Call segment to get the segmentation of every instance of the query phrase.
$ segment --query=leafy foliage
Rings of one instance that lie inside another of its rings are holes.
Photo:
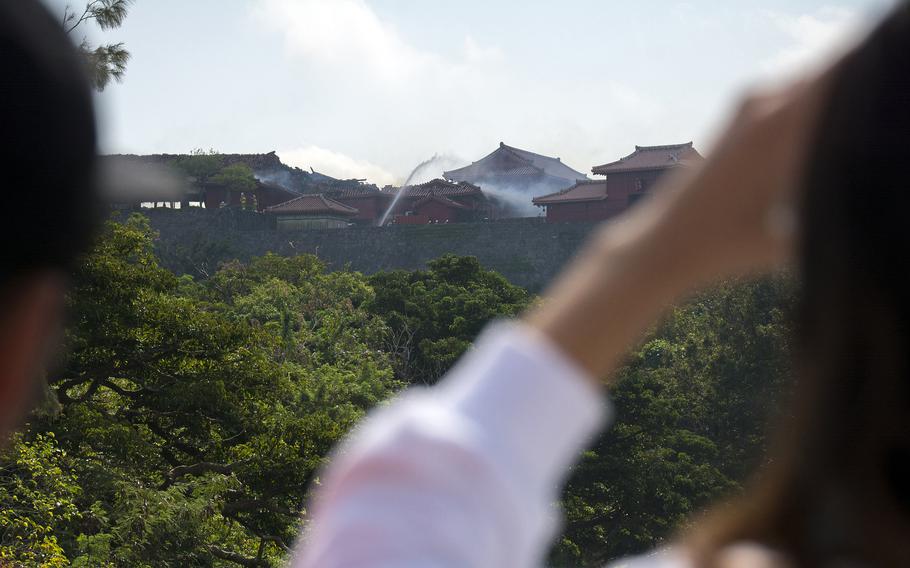
[[[52,432],[74,460],[71,468],[79,483],[80,524],[60,532],[61,545],[75,566],[221,566],[244,562],[270,567],[286,554],[297,533],[307,491],[334,444],[373,406],[397,390],[387,358],[373,341],[386,331],[383,323],[360,307],[372,293],[360,275],[327,273],[315,258],[285,259],[269,255],[247,266],[230,264],[203,285],[179,278],[159,267],[152,250],[153,234],[144,218],[136,216],[123,223],[108,223],[105,234],[78,273],[71,299],[73,318],[68,334],[70,353],[64,369],[49,379],[63,411],[34,425],[33,432]]]
[[[72,317],[67,333],[68,353],[60,370],[48,376],[52,400],[0,456],[0,563],[35,566],[119,567],[186,566],[192,567],[279,566],[307,518],[306,499],[333,447],[372,407],[392,397],[403,385],[434,383],[490,320],[521,313],[534,299],[473,259],[445,255],[423,271],[379,273],[369,277],[348,271],[328,272],[318,257],[265,255],[246,264],[231,261],[202,282],[161,269],[153,252],[155,235],[144,217],[134,216],[110,223],[76,275],[69,301]],[[786,384],[787,282],[781,279],[722,286],[677,309],[630,358],[613,396],[619,413],[614,426],[595,443],[577,466],[561,500],[569,521],[551,557],[563,566],[598,564],[657,544],[711,499],[737,490],[745,472],[760,461],[764,449],[763,422]]]
[[[511,284],[499,274],[485,270],[476,258],[446,255],[428,263],[427,271],[397,271],[375,274],[368,279],[375,291],[375,298],[369,305],[369,309],[382,317],[392,329],[386,348],[396,356],[396,369],[402,380],[414,384],[432,384],[455,362],[489,321],[496,318],[516,316],[530,306],[531,296],[523,289]]]
[[[127,51],[122,42],[92,47],[86,40],[79,44],[79,49],[82,54],[86,63],[91,84],[97,91],[103,91],[111,81],[121,82],[125,74],[127,65],[132,55]]]
[[[236,163],[223,168],[216,174],[210,178],[211,183],[222,185],[230,192],[248,192],[253,191],[256,187],[256,181],[251,168],[247,165],[243,163]]]
[[[651,338],[634,353],[620,374],[612,396],[618,413],[612,427],[595,442],[574,471],[563,500],[568,520],[566,531],[552,553],[557,565],[600,565],[610,559],[650,549],[684,525],[688,518],[713,500],[734,493],[749,472],[760,465],[765,449],[765,426],[788,382],[788,304],[790,296],[788,279],[779,278],[749,283],[725,284],[673,312]]]
[[[186,156],[180,159],[176,162],[175,167],[187,175],[196,178],[197,182],[203,182],[207,181],[221,170],[222,166],[223,157],[214,150],[205,151],[201,149],[194,149]]]
[[[58,445],[53,434],[38,434],[28,437],[21,435],[15,436],[10,447],[0,454],[0,563],[47,568],[67,566],[67,559],[55,535],[55,530],[79,517],[75,501],[80,489],[68,468],[66,454]]]
[[[78,47],[85,60],[93,87],[102,92],[112,80],[121,81],[125,72],[127,64],[131,56],[122,43],[107,44],[93,47],[84,37]],[[68,35],[74,33],[82,24],[93,21],[103,32],[118,28],[122,25],[134,0],[93,0],[88,2],[81,14],[72,10],[68,4],[64,9],[63,24]]]

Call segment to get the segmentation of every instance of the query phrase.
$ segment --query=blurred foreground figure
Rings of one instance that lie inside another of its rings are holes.
[[[372,417],[337,455],[320,489],[311,529],[302,542],[298,567],[526,567],[540,564],[556,525],[551,506],[567,468],[587,439],[610,418],[597,377],[610,376],[625,352],[670,303],[713,279],[769,270],[796,258],[803,286],[797,339],[797,396],[770,466],[743,502],[729,504],[662,553],[626,562],[638,567],[910,566],[910,302],[906,283],[910,243],[904,220],[910,201],[905,165],[910,131],[910,7],[905,3],[858,49],[821,75],[784,91],[749,99],[706,164],[687,177],[668,181],[662,191],[628,217],[603,229],[547,296],[547,302],[518,323],[493,325],[439,387],[409,394]],[[0,0],[0,154],[6,200],[1,210],[4,254],[0,275],[0,429],[8,433],[27,406],[43,361],[59,330],[66,273],[88,241],[96,218],[96,150],[90,91],[79,60],[57,24],[34,0]]]
[[[493,325],[437,388],[411,392],[371,417],[337,453],[314,502],[312,525],[300,545],[297,567],[527,567],[541,564],[556,525],[551,508],[568,468],[588,439],[609,419],[598,378],[611,375],[624,353],[668,306],[693,289],[719,278],[764,272],[795,260],[801,276],[801,306],[797,315],[796,397],[768,466],[743,500],[723,507],[662,552],[620,563],[622,567],[910,567],[910,287],[910,236],[905,219],[910,209],[910,5],[902,3],[865,43],[822,74],[787,89],[747,99],[710,158],[697,172],[668,181],[645,205],[602,230],[547,295],[545,303],[518,323]]]
[[[3,205],[0,209],[0,241],[4,250],[0,262],[0,435],[8,434],[32,404],[42,385],[37,379],[47,356],[55,351],[61,328],[66,281],[79,256],[87,248],[100,219],[102,199],[125,202],[139,201],[140,196],[172,202],[179,199],[184,186],[170,174],[152,167],[139,167],[124,161],[108,160],[102,169],[97,158],[96,127],[90,85],[85,72],[85,64],[56,19],[36,0],[0,0],[0,169],[2,173]]]
[[[5,435],[17,423],[38,390],[36,378],[49,351],[56,347],[62,315],[65,275],[88,243],[96,223],[98,210],[95,190],[96,142],[90,87],[84,75],[82,62],[57,22],[34,0],[0,0],[0,167],[4,206],[0,208],[0,241],[4,250],[0,264],[0,429]]]

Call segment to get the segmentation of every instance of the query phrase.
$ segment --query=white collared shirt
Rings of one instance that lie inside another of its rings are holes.
[[[584,372],[538,332],[518,323],[496,323],[483,333],[475,345],[436,387],[410,390],[387,407],[376,410],[349,438],[336,453],[318,491],[309,530],[300,541],[295,568],[457,568],[527,568],[541,565],[561,520],[555,504],[571,463],[611,416],[609,402]],[[685,564],[669,551],[625,562],[638,568],[681,568]]]

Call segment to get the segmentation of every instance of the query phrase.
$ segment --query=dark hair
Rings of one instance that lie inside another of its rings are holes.
[[[99,214],[95,180],[96,156],[96,134],[91,91],[80,56],[56,20],[36,0],[0,0],[0,164],[0,241],[4,250],[0,273],[0,287],[6,286],[13,278],[33,270],[47,268],[67,269],[88,243]]]
[[[876,566],[910,566],[910,373],[910,186],[910,3],[902,2],[865,42],[839,63],[816,129],[805,170],[801,216],[800,273],[801,296],[796,318],[794,395],[791,409],[781,426],[768,464],[741,501],[718,510],[694,538],[696,557],[708,565],[717,551],[734,542],[749,541],[765,544],[788,555],[798,566],[819,567],[838,561],[861,561]]]

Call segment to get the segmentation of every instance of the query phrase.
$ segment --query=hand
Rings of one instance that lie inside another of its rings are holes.
[[[675,256],[684,260],[675,276],[681,286],[691,286],[724,277],[762,271],[782,265],[792,258],[797,234],[797,206],[799,190],[817,117],[823,104],[830,72],[777,91],[753,95],[745,99],[735,117],[706,161],[694,170],[670,179],[658,189],[649,210],[633,213],[616,232],[628,231],[630,235],[646,235],[657,241],[653,246],[672,251]]]
[[[526,317],[529,324],[544,334],[596,379],[609,374],[629,347],[669,304],[693,287],[716,278],[770,269],[791,257],[795,238],[795,201],[815,121],[823,102],[830,72],[778,92],[748,97],[709,158],[694,170],[672,176],[654,190],[654,196],[622,219],[606,224],[546,295],[543,304]]]

